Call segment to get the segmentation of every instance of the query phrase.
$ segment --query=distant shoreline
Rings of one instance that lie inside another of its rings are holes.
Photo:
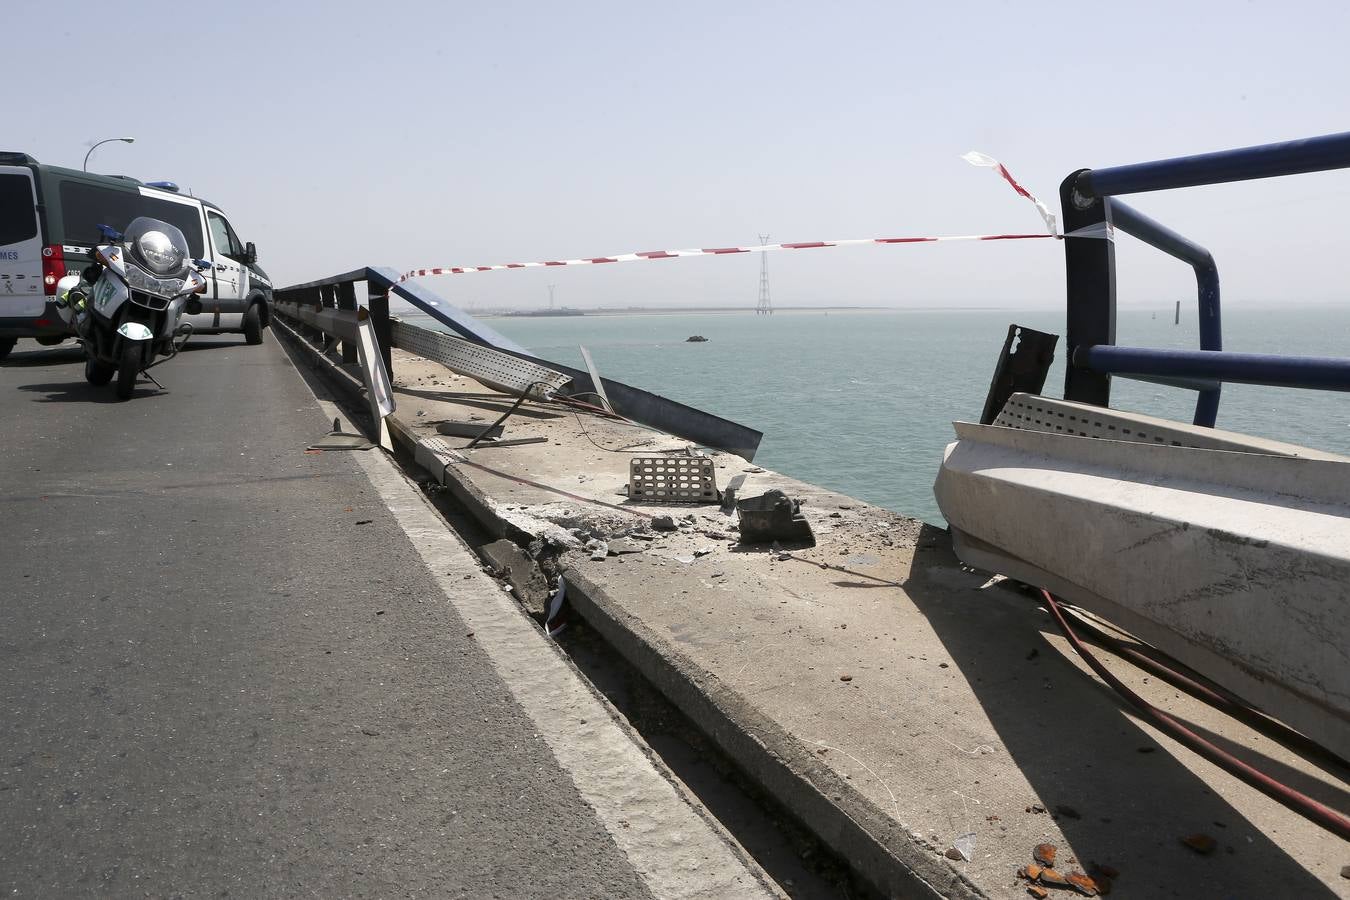
[[[561,315],[547,315],[531,310],[497,310],[485,311],[463,310],[477,319],[490,319],[546,320],[626,316],[738,315],[756,313],[755,307],[646,307],[642,308],[606,308],[584,309]],[[859,314],[893,312],[976,311],[997,311],[1005,308],[984,306],[873,307],[866,306],[777,307],[772,314],[787,315],[802,313],[846,313]],[[403,315],[427,315],[419,311],[414,310]]]

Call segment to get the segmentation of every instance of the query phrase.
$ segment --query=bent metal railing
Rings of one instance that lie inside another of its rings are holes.
[[[1067,176],[1060,189],[1065,232],[1113,226],[1193,266],[1199,294],[1200,350],[1170,350],[1115,346],[1116,314],[1115,254],[1112,240],[1076,239],[1064,241],[1066,258],[1068,363],[1064,398],[1109,407],[1112,374],[1198,390],[1194,424],[1212,427],[1216,421],[1222,382],[1345,391],[1350,391],[1350,359],[1223,352],[1218,271],[1210,252],[1114,198],[1119,195],[1350,168],[1350,132],[1097,170],[1081,169]]]
[[[355,346],[358,284],[365,283],[365,303],[387,372],[393,377],[391,350],[395,345],[389,306],[391,295],[399,297],[467,341],[568,376],[571,382],[558,391],[564,395],[584,395],[598,391],[590,373],[536,357],[518,344],[419,285],[399,281],[399,273],[387,267],[369,267],[322,279],[274,290],[274,312],[342,341],[342,359],[346,364],[356,360]],[[616,414],[711,448],[725,450],[752,461],[762,436],[759,431],[641,389],[607,378],[601,378],[602,386]]]

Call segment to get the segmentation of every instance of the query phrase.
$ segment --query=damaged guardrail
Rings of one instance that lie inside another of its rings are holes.
[[[399,280],[398,272],[386,267],[368,267],[332,277],[276,289],[274,311],[342,341],[342,361],[357,362],[356,339],[357,285],[365,282],[366,303],[373,332],[386,371],[392,375],[391,347],[398,346],[389,310],[390,294],[397,296],[440,323],[464,341],[571,379],[557,391],[562,397],[604,392],[617,415],[710,448],[722,450],[752,461],[762,438],[761,432],[704,411],[608,378],[593,379],[591,373],[533,356],[527,350],[423,287]],[[416,327],[400,322],[399,330]],[[480,380],[478,373],[463,373]],[[423,333],[442,334],[419,328]]]
[[[273,312],[308,326],[315,331],[343,341],[343,362],[358,362],[370,408],[374,432],[371,436],[376,443],[389,450],[392,446],[384,419],[396,409],[389,367],[384,358],[367,308],[352,310],[330,310],[281,301],[273,304]]]

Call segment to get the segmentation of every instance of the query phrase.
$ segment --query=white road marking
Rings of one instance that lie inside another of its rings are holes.
[[[377,450],[352,453],[412,543],[453,608],[458,612],[521,707],[609,834],[656,898],[783,898],[783,894],[716,823],[702,816],[625,731],[559,652],[494,580],[482,572],[477,557],[445,523],[413,483]],[[316,397],[327,423],[342,415],[332,403]]]

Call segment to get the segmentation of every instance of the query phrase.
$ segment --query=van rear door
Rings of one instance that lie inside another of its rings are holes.
[[[36,318],[44,315],[46,302],[43,280],[42,247],[32,171],[26,167],[0,166],[0,319],[15,318]]]

